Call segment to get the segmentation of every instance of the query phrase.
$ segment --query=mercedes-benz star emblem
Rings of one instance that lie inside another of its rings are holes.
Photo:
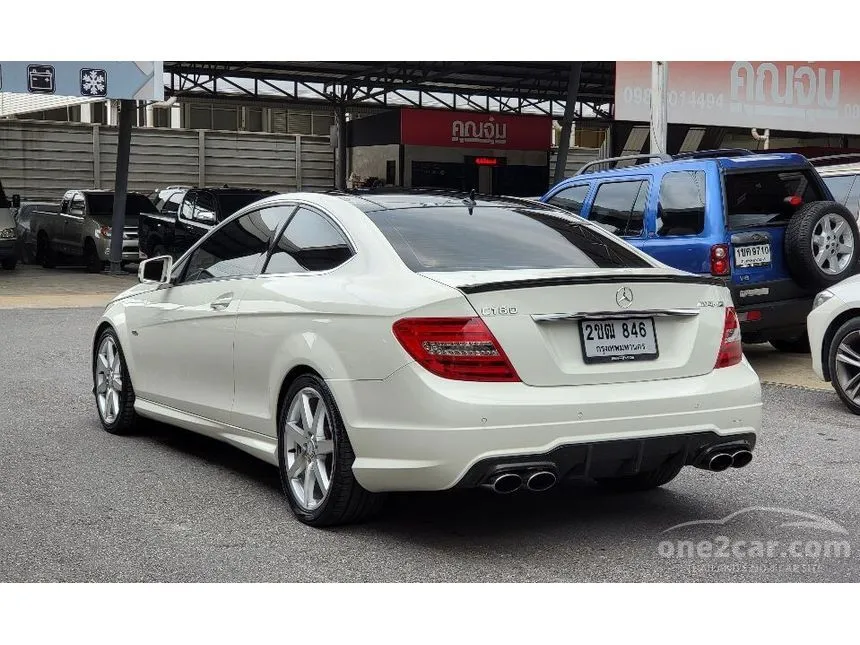
[[[619,307],[624,308],[629,308],[633,301],[634,296],[632,290],[628,287],[622,287],[617,291],[616,296],[616,301]]]

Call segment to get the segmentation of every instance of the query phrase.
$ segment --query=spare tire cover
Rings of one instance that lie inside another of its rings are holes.
[[[786,229],[784,246],[786,262],[792,278],[801,286],[811,289],[824,289],[856,273],[860,256],[860,235],[855,217],[848,208],[835,201],[821,201],[805,204],[793,215]]]

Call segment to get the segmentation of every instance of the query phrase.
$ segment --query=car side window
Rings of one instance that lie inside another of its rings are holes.
[[[214,196],[208,193],[202,192],[197,195],[192,217],[195,221],[206,224],[213,224],[216,220],[217,205]]]
[[[657,217],[657,234],[662,237],[702,234],[705,223],[705,173],[701,171],[673,171],[665,174],[661,184]]]
[[[587,183],[566,188],[557,193],[548,200],[548,203],[558,206],[576,214],[581,214],[582,207],[588,195],[590,187]]]
[[[837,176],[824,177],[824,181],[833,195],[834,200],[844,205],[848,205],[849,196],[856,181],[856,175],[843,175]]]
[[[643,229],[644,217],[648,186],[648,182],[643,180],[602,183],[597,190],[588,219],[596,223],[609,232],[621,236],[641,236]]]
[[[180,208],[179,214],[181,219],[190,220],[192,219],[193,210],[195,199],[198,193],[194,192],[188,192],[185,197]]]
[[[181,283],[186,283],[215,278],[226,278],[258,274],[262,267],[272,239],[289,215],[290,209],[271,208],[247,213],[223,225],[205,239],[191,254]]]
[[[352,256],[352,249],[340,229],[321,213],[303,206],[296,211],[274,248],[264,272],[269,274],[274,273],[290,273],[331,270],[341,265]]]

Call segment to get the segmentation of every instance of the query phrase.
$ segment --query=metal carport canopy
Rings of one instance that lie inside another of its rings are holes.
[[[166,77],[165,96],[178,98],[189,97],[227,98],[264,103],[322,104],[330,106],[335,113],[338,139],[336,150],[336,186],[346,188],[346,110],[351,107],[372,105],[386,107],[413,106],[417,107],[494,112],[536,113],[562,117],[562,136],[556,161],[555,180],[559,180],[566,162],[571,126],[573,120],[587,118],[610,119],[614,94],[615,62],[533,62],[529,61],[487,62],[444,61],[432,62],[341,62],[269,61],[242,62],[164,61],[164,70]]]

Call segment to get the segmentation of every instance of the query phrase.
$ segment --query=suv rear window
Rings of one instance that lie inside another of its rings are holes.
[[[799,196],[803,203],[823,200],[824,196],[816,183],[810,170],[787,170],[781,171],[749,172],[726,175],[725,181],[726,203],[729,230],[733,230],[768,225],[785,224],[791,216],[795,209],[785,203],[786,197]]]
[[[651,267],[649,262],[602,233],[597,228],[552,211],[520,207],[479,206],[475,207],[446,206],[375,211],[367,213],[392,245],[406,265],[414,271],[453,271],[518,269],[595,268]]]

